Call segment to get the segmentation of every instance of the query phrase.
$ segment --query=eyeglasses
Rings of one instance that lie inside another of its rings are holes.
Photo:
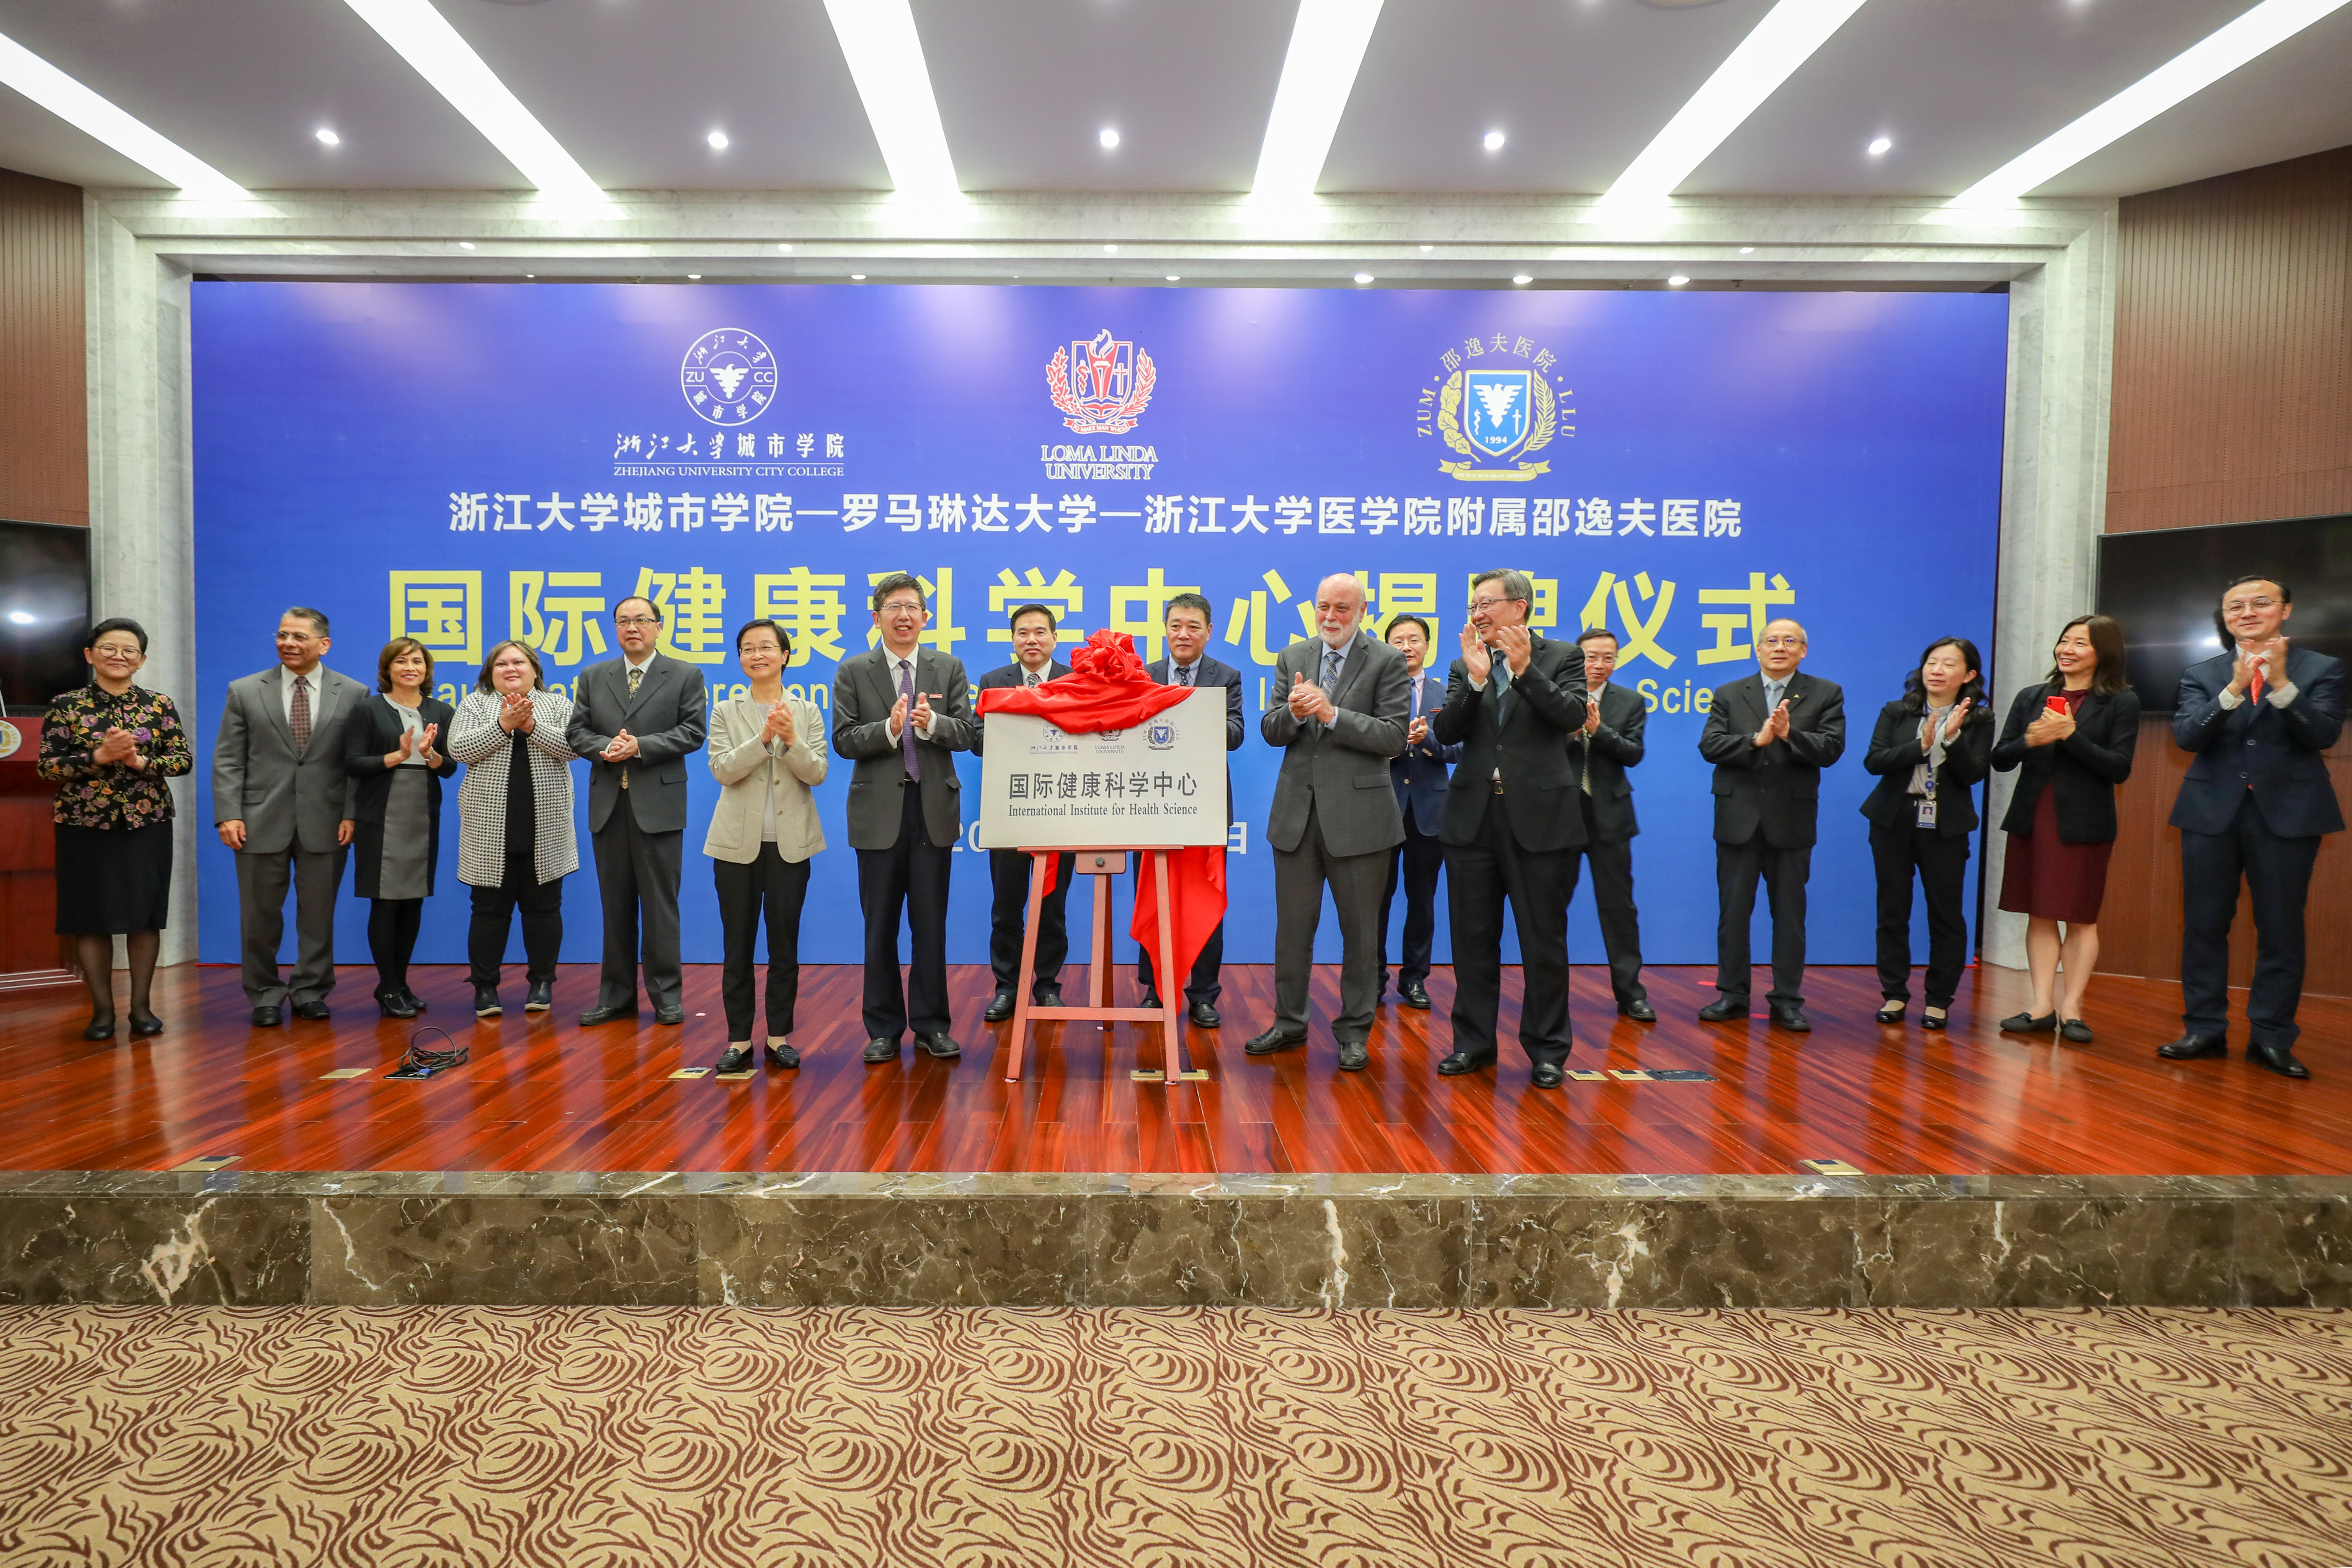
[[[1470,608],[1474,611],[1491,609],[1497,605],[1515,601],[1506,596],[1485,596],[1474,598],[1470,603]]]
[[[891,601],[881,606],[881,613],[895,616],[912,616],[923,613],[923,606],[919,603],[905,601]]]
[[[1768,636],[1760,639],[1761,646],[1769,647],[1781,647],[1802,648],[1808,645],[1802,637],[1784,636]]]
[[[2280,601],[2267,597],[2226,601],[2222,607],[2224,615],[2235,615],[2247,612],[2265,613],[2277,607]]]
[[[130,659],[143,657],[143,650],[137,647],[114,645],[95,646],[90,651],[102,658]]]
[[[319,639],[310,635],[287,632],[279,632],[276,637],[276,641],[282,643],[306,644]]]
[[[640,616],[615,616],[615,625],[624,627],[642,627],[657,626],[661,624],[658,618]]]

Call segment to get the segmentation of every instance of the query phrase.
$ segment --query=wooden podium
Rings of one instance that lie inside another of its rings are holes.
[[[1137,1069],[1135,1079],[1172,1084],[1186,1079],[1206,1079],[1205,1069],[1185,1070],[1181,976],[1174,964],[1169,889],[1168,846],[1125,846],[1022,847],[1033,861],[1016,1003],[1005,1055],[1005,1081],[1019,1081],[1029,1027],[1034,1020],[1160,1021],[1163,1030],[1163,1069]],[[1092,952],[1086,1005],[1049,1007],[1033,1005],[1037,940],[1046,874],[1062,853],[1076,856],[1075,875],[1096,877]],[[1129,854],[1153,856],[1159,938],[1153,970],[1163,1005],[1158,1009],[1109,1005],[1112,969],[1112,879],[1127,871]]]
[[[38,777],[37,769],[43,721],[22,716],[5,721],[16,739],[6,756],[0,758],[0,993],[79,982],[79,974],[63,964],[60,938],[56,934],[53,805],[57,786]]]

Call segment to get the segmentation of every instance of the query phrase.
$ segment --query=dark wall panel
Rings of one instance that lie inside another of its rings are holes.
[[[0,170],[0,518],[87,526],[89,516],[82,193],[79,187]]]

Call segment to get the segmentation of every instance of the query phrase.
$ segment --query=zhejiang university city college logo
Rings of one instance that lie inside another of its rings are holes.
[[[720,328],[703,333],[687,351],[680,371],[681,392],[695,414],[716,426],[731,426],[745,425],[765,411],[775,396],[778,380],[775,358],[759,336],[742,329]]]
[[[1440,469],[1463,481],[1528,481],[1549,471],[1550,462],[1525,460],[1560,435],[1574,436],[1574,426],[1560,425],[1560,397],[1573,395],[1563,385],[1555,385],[1557,356],[1525,337],[1498,332],[1488,338],[1469,338],[1440,355],[1440,368],[1421,393],[1416,412],[1417,435],[1438,435],[1462,460],[1440,460]]]
[[[1115,339],[1108,328],[1087,342],[1072,342],[1066,350],[1057,348],[1046,370],[1047,385],[1054,405],[1065,415],[1064,424],[1076,434],[1122,434],[1132,429],[1147,407],[1156,383],[1156,371],[1150,357],[1129,341]]]

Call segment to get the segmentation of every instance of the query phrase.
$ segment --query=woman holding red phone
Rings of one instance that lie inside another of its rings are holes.
[[[2001,825],[2008,836],[1999,908],[2029,916],[2027,945],[2032,999],[2029,1011],[2001,1020],[2003,1032],[2057,1033],[2071,1043],[2090,1044],[2094,1037],[2082,1016],[2082,1002],[2098,955],[2097,925],[2110,851],[2116,835],[2116,789],[2132,772],[2141,706],[2126,680],[2125,645],[2119,624],[2105,615],[2076,616],[2060,631],[2050,676],[2016,695],[1991,757],[1994,770],[2020,770],[2019,783]],[[2065,977],[2063,997],[2055,992],[2061,968]]]

